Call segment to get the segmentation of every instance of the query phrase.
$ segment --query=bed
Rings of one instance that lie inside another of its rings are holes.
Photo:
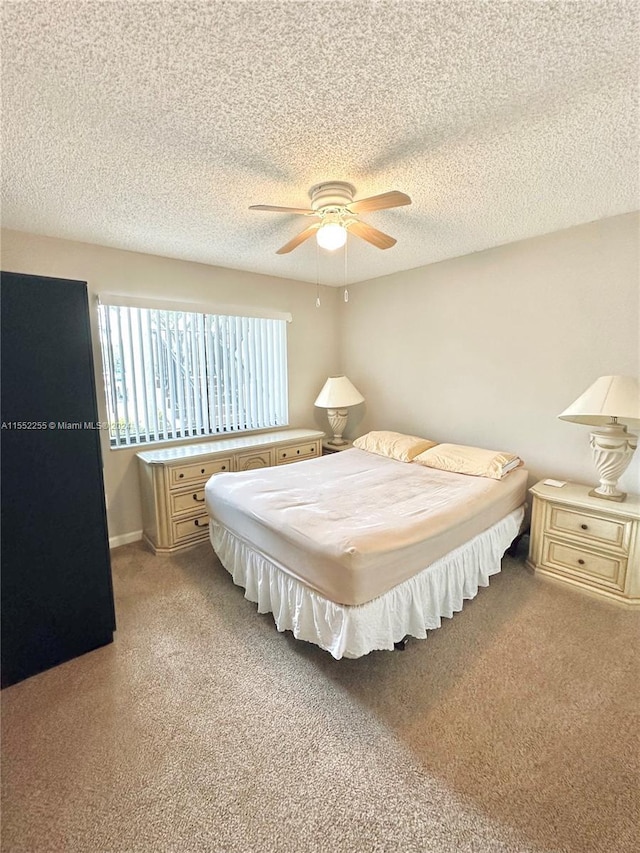
[[[497,479],[439,470],[354,448],[292,465],[235,473],[216,474],[205,486],[205,500],[210,519],[210,541],[220,561],[261,613],[272,612],[278,631],[291,630],[296,638],[317,644],[336,658],[357,658],[377,649],[392,649],[407,637],[425,638],[427,630],[440,626],[442,616],[450,617],[500,570],[501,557],[521,529],[528,475],[522,466]]]

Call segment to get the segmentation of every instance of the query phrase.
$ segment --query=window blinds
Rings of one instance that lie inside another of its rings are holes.
[[[111,441],[113,447],[287,425],[288,420],[286,331],[286,320],[100,303],[99,323]]]

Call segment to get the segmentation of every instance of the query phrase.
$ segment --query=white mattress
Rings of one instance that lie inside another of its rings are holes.
[[[415,463],[404,463],[356,449],[286,466],[215,475],[205,487],[206,506],[212,519],[279,568],[330,601],[347,605],[358,605],[375,599],[488,528],[525,503],[527,472],[520,467],[499,481],[430,469]]]

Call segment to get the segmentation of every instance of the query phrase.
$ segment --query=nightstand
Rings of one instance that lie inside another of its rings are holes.
[[[628,607],[640,608],[640,496],[629,494],[623,503],[611,502],[588,495],[591,487],[572,483],[559,487],[550,486],[541,481],[530,489],[533,499],[529,558],[526,565],[538,574],[578,588],[587,593],[624,604]]]
[[[322,446],[322,456],[328,455],[352,448],[353,442],[349,441],[343,445],[332,445],[327,442],[329,441],[323,441]]]

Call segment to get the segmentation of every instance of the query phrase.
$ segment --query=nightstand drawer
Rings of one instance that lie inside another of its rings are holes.
[[[631,528],[631,522],[601,518],[592,514],[555,505],[551,505],[549,514],[548,531],[562,534],[566,533],[575,534],[583,540],[601,544],[608,547],[613,546],[619,549],[626,549]]]
[[[205,500],[203,488],[198,488],[191,491],[182,493],[173,493],[170,495],[171,515],[173,516],[187,513],[191,513],[203,509]]]
[[[176,521],[172,523],[173,539],[173,543],[177,545],[184,541],[195,537],[204,538],[208,531],[208,517],[206,513],[194,518],[186,519],[182,521]]]
[[[277,464],[285,464],[307,458],[312,458],[318,456],[319,452],[318,442],[309,442],[298,445],[293,445],[283,448],[277,448]]]
[[[624,589],[627,562],[625,558],[599,554],[578,548],[564,542],[559,542],[546,537],[544,544],[542,558],[542,566],[575,577],[586,577],[592,582],[607,588]]]
[[[218,459],[177,467],[170,468],[170,478],[171,488],[180,487],[192,482],[198,481],[204,483],[211,476],[222,471],[232,471],[232,461],[230,457],[223,459]]]

